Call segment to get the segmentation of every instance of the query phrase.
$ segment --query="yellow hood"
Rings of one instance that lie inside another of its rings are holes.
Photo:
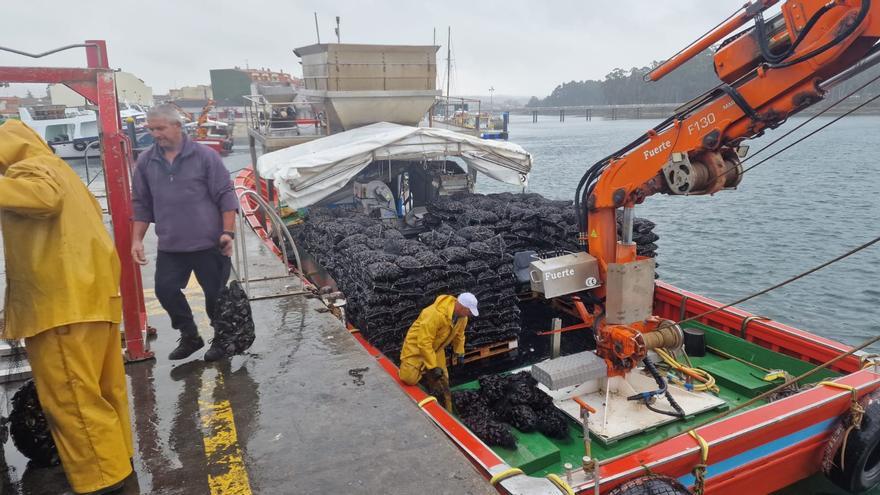
[[[0,126],[0,173],[5,174],[10,166],[25,159],[45,155],[54,156],[53,152],[41,137],[31,128],[17,120],[8,120]]]

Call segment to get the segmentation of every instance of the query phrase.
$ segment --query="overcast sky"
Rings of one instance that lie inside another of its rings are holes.
[[[669,57],[741,6],[744,0],[618,0],[590,1],[480,0],[460,1],[378,0],[230,1],[154,0],[143,2],[94,0],[82,1],[8,0],[3,2],[4,27],[0,33],[0,45],[35,53],[88,39],[106,39],[111,65],[136,74],[159,94],[183,85],[209,84],[209,69],[239,66],[262,67],[302,74],[292,48],[316,43],[314,12],[318,14],[321,42],[335,41],[332,26],[336,15],[341,16],[342,42],[385,44],[430,44],[437,29],[438,73],[445,74],[447,25],[452,29],[452,95],[486,95],[492,86],[496,95],[545,96],[561,81],[600,79],[616,67],[631,68]],[[68,54],[53,55],[38,62],[0,52],[0,65],[84,66],[85,58],[81,49]],[[0,96],[22,92],[20,88],[0,89]]]

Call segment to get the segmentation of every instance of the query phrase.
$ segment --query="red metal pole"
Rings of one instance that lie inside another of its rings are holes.
[[[147,330],[146,316],[140,267],[134,263],[130,253],[132,219],[130,180],[131,148],[126,135],[121,130],[114,76],[108,60],[105,40],[88,40],[82,45],[72,45],[41,54],[32,54],[4,48],[0,49],[36,58],[72,48],[85,47],[89,68],[0,67],[0,81],[63,83],[98,106],[101,146],[104,156],[103,160],[108,201],[116,247],[121,263],[121,292],[123,300],[123,318],[126,342],[126,357],[129,362],[153,358],[144,336]]]
[[[140,267],[134,262],[130,252],[132,239],[131,222],[132,214],[130,180],[131,149],[126,136],[121,130],[114,76],[111,70],[98,72],[96,84],[97,100],[99,111],[101,145],[104,157],[105,183],[115,242],[122,268],[121,287],[127,361],[136,361],[153,358],[146,340],[146,316]],[[89,68],[107,69],[108,63],[105,41],[89,40],[87,44],[95,44],[86,48]]]

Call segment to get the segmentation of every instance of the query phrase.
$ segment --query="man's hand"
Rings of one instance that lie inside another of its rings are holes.
[[[224,232],[219,239],[219,248],[222,255],[229,257],[233,254],[233,238],[228,234]]]
[[[144,253],[144,249],[142,241],[136,240],[132,240],[131,255],[134,261],[140,265],[146,265],[148,262],[146,258]]]
[[[427,369],[426,374],[428,378],[434,380],[438,380],[442,378],[443,376],[443,372],[441,368],[437,367],[435,368]]]

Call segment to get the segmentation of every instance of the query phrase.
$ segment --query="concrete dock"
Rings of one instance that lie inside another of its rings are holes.
[[[149,323],[159,331],[150,344],[158,359],[127,365],[135,447],[134,475],[126,481],[125,494],[234,494],[389,493],[476,494],[496,492],[467,459],[398,387],[319,300],[301,294],[263,298],[252,302],[258,338],[246,355],[207,365],[202,359],[204,349],[182,363],[166,360],[178,337],[152,291],[155,262],[155,237],[148,233],[147,246],[149,262],[143,271]],[[61,468],[32,468],[9,441],[4,447],[7,469],[0,458],[0,494],[37,495],[70,492]],[[247,233],[249,278],[273,277],[285,271],[280,262],[251,232]],[[186,291],[206,342],[211,336],[201,291],[193,279]],[[296,291],[294,278],[252,284],[252,296]],[[6,389],[10,398],[17,383]]]

